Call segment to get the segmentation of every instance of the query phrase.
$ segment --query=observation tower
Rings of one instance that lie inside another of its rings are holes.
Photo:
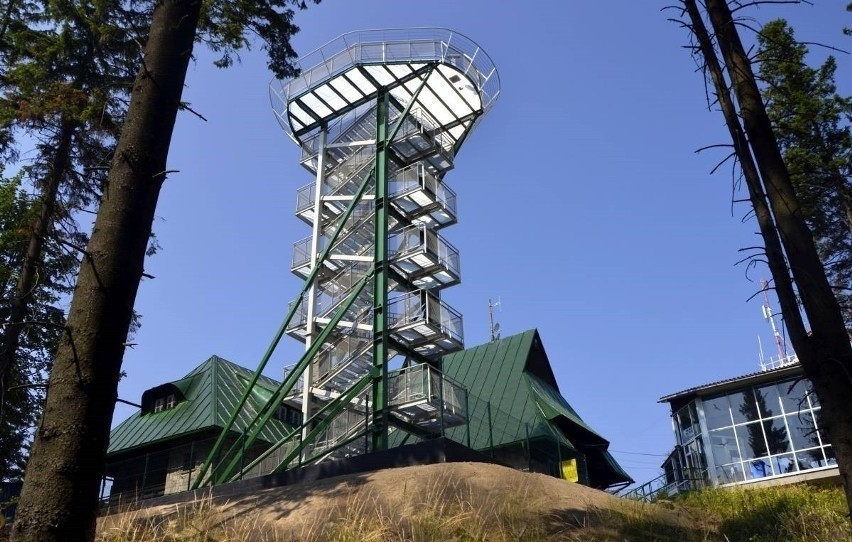
[[[440,356],[463,348],[462,315],[441,298],[445,289],[461,282],[460,254],[444,234],[457,221],[456,196],[446,178],[464,141],[499,96],[499,78],[491,58],[466,36],[444,28],[415,29],[358,31],[342,35],[300,59],[301,75],[290,80],[272,82],[271,95],[274,112],[285,131],[301,150],[301,163],[314,179],[297,190],[295,214],[307,225],[306,236],[293,244],[292,272],[305,280],[300,293],[289,306],[288,315],[197,480],[219,483],[250,475],[280,471],[291,466],[380,450],[416,438],[426,438],[467,422],[467,391],[440,374]],[[282,385],[250,422],[243,423],[248,395],[284,332],[305,344],[305,353],[297,363],[287,368]],[[275,416],[296,428],[256,457],[246,457],[264,425]],[[226,432],[239,426],[241,437],[229,443]]]

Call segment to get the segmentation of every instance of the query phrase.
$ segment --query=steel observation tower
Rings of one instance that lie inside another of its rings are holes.
[[[293,244],[292,272],[305,282],[240,403],[198,477],[195,486],[279,471],[293,466],[385,449],[413,437],[426,438],[467,422],[467,391],[440,374],[440,357],[463,348],[462,316],[441,298],[443,290],[461,282],[460,253],[444,236],[445,228],[457,222],[456,194],[445,180],[463,143],[499,95],[499,78],[493,62],[483,50],[463,34],[440,28],[354,31],[334,39],[300,60],[301,75],[290,80],[273,82],[270,91],[274,112],[283,128],[301,150],[301,163],[314,179],[297,190],[296,214],[309,228],[309,234]],[[285,370],[284,381],[233,443],[226,436],[240,416],[246,416],[247,399],[279,340],[285,333],[306,344],[303,357]],[[260,454],[247,457],[264,424],[288,411],[288,423],[297,428]],[[390,370],[392,358],[401,369]]]

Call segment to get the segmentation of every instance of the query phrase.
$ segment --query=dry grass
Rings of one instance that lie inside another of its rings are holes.
[[[550,517],[530,512],[537,505],[527,490],[501,496],[478,492],[467,482],[440,476],[430,482],[425,492],[410,493],[401,501],[391,502],[380,495],[363,492],[332,509],[327,521],[316,521],[304,526],[299,538],[307,542],[405,541],[428,542],[439,540],[480,541],[535,541],[557,539],[548,524]]]
[[[491,465],[454,465],[426,466],[375,472],[357,479],[327,480],[307,486],[275,489],[225,504],[205,499],[190,504],[138,511],[102,518],[97,542],[400,542],[464,541],[668,542],[833,542],[852,540],[842,492],[804,487],[771,488],[745,491],[710,490],[654,505],[622,500],[593,490],[539,475],[524,474]]]
[[[281,530],[273,523],[263,520],[261,514],[230,515],[219,505],[214,505],[211,498],[206,498],[184,505],[171,507],[172,511],[164,511],[158,514],[147,514],[144,509],[138,509],[106,518],[100,522],[96,542],[279,542],[289,542],[292,538],[283,534]]]

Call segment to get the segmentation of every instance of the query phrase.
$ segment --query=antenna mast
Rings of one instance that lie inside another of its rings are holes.
[[[492,342],[500,339],[500,324],[495,322],[493,314],[495,308],[500,305],[500,300],[493,302],[489,297],[488,304],[489,309],[490,329],[490,334]]]
[[[760,280],[761,285],[764,296],[764,301],[762,308],[764,318],[769,321],[772,329],[773,335],[779,355],[779,364],[784,364],[787,355],[785,342],[778,330],[776,323],[774,319],[774,315],[772,310],[768,293],[769,288],[768,283],[764,278]]]

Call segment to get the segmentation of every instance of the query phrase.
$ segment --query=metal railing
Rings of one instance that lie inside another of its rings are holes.
[[[628,491],[621,493],[620,497],[637,500],[652,501],[664,498],[668,498],[684,492],[701,489],[709,486],[705,470],[686,468],[675,475],[671,474],[664,474]]]
[[[388,376],[388,385],[389,395],[388,406],[391,407],[424,400],[431,401],[442,401],[446,413],[467,417],[467,390],[461,385],[443,374],[435,368],[426,364],[418,364],[413,366],[392,371]]]
[[[366,272],[366,265],[357,262],[344,268],[334,278],[324,282],[324,286],[332,284],[347,284],[351,287],[329,288],[320,286],[317,290],[315,304],[316,316],[320,318],[330,317],[333,313],[347,297],[353,285],[363,278]],[[300,305],[286,330],[290,331],[305,326],[307,322],[307,294],[289,303],[288,310],[296,303]],[[355,303],[348,309],[344,318],[351,323],[359,318],[365,310],[361,303]],[[358,299],[362,299],[372,295],[372,286],[370,283]]]
[[[500,93],[500,80],[493,61],[477,44],[464,35],[445,28],[413,28],[401,29],[369,30],[350,32],[331,40],[313,51],[302,56],[299,61],[300,75],[289,80],[273,82],[270,86],[273,107],[283,127],[289,132],[289,125],[287,121],[286,105],[289,100],[322,82],[347,70],[354,65],[363,64],[436,61],[453,66],[469,78],[481,98],[483,111],[487,111],[492,107]]]
[[[366,211],[362,213],[353,213],[353,218],[344,227],[344,231],[339,235],[329,256],[337,256],[343,258],[347,256],[362,256],[371,254],[374,246],[372,238],[373,233],[372,228],[373,210]],[[291,269],[295,271],[310,263],[311,257],[312,236],[308,236],[293,243],[293,255]],[[317,255],[321,254],[328,245],[328,236],[320,235]],[[354,219],[358,219],[350,224]]]
[[[457,214],[456,193],[445,184],[430,174],[421,162],[392,173],[389,179],[389,194],[391,199],[403,197],[419,190],[423,190],[433,198],[435,202],[455,216]]]
[[[463,343],[463,327],[461,314],[434,295],[425,290],[418,290],[390,299],[388,303],[388,320],[390,329],[396,329],[413,324],[422,323],[435,327],[453,340]]]
[[[434,231],[427,228],[423,225],[413,225],[394,234],[389,237],[389,256],[391,260],[398,259],[417,253],[430,254],[444,267],[455,275],[460,275],[460,259],[459,250]]]

